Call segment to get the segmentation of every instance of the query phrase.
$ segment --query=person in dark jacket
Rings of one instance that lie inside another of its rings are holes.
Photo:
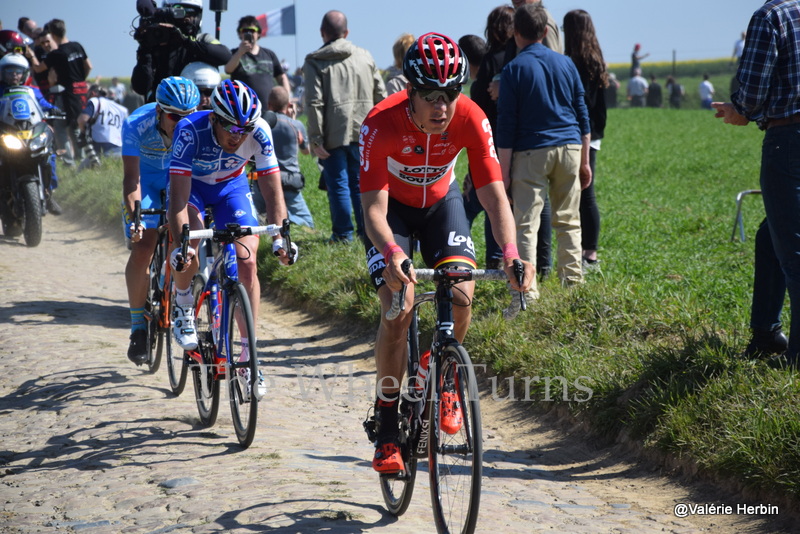
[[[189,63],[199,61],[218,67],[227,63],[231,58],[231,50],[207,33],[199,33],[202,17],[202,0],[180,0],[176,2],[168,2],[165,7],[172,9],[175,24],[161,23],[148,29],[140,29],[138,38],[140,46],[137,51],[137,62],[131,75],[131,88],[137,93],[144,96],[147,102],[155,102],[155,92],[161,80],[167,77],[179,75]]]

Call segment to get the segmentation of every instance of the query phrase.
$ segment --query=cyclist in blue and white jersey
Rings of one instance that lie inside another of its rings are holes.
[[[173,134],[177,121],[195,111],[200,102],[199,90],[191,80],[181,77],[168,77],[161,81],[156,92],[156,102],[139,107],[123,124],[122,132],[123,188],[123,201],[122,210],[126,235],[131,241],[131,251],[125,272],[131,319],[131,333],[128,358],[139,366],[147,361],[147,326],[144,315],[144,308],[149,280],[148,270],[157,239],[158,215],[143,215],[139,228],[134,228],[132,215],[135,201],[140,199],[142,209],[162,209],[162,191],[166,190]]]
[[[274,148],[270,127],[261,116],[261,104],[252,89],[242,82],[225,80],[212,92],[212,111],[200,111],[181,121],[175,131],[173,152],[170,166],[169,213],[168,217],[173,235],[179,235],[184,224],[188,223],[193,230],[203,228],[203,214],[207,206],[212,208],[216,227],[223,227],[228,223],[236,223],[242,226],[258,226],[258,219],[247,180],[246,165],[254,157],[259,187],[266,201],[268,222],[278,224],[287,217],[280,179],[280,171]],[[173,336],[186,351],[197,347],[191,281],[198,268],[195,250],[190,247],[182,272],[175,270],[176,295],[173,316]],[[258,317],[260,286],[256,271],[258,236],[247,236],[237,240],[238,271],[240,282],[244,285],[249,297],[254,318]],[[284,264],[289,263],[281,238],[273,240],[273,250]],[[177,267],[181,244],[176,240],[172,256],[173,266]],[[246,361],[249,356],[248,340],[243,338],[241,361]],[[263,396],[265,388],[260,378],[257,395]]]

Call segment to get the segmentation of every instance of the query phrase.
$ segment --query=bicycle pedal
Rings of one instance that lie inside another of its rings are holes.
[[[368,418],[363,421],[363,427],[368,437],[369,441],[374,443],[377,439],[377,423],[374,418],[374,416],[368,416]]]

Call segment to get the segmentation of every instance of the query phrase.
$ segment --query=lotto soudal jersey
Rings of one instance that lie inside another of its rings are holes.
[[[474,102],[464,95],[458,97],[454,116],[446,131],[441,134],[428,134],[421,132],[411,119],[407,91],[392,94],[373,108],[362,125],[359,141],[360,155],[360,187],[362,192],[387,190],[390,197],[412,207],[429,207],[444,197],[455,178],[456,161],[461,149],[466,148],[473,181],[476,189],[502,178],[489,122],[484,113]]]
[[[248,161],[254,156],[256,171],[259,177],[280,172],[274,149],[270,128],[263,118],[259,118],[253,131],[235,153],[224,152],[222,148],[217,142],[210,119],[211,111],[199,111],[183,119],[177,124],[173,139],[173,152],[169,174],[188,176],[210,185],[221,183],[242,175]]]
[[[139,157],[140,172],[142,175],[161,176],[165,185],[171,155],[171,151],[166,147],[156,127],[157,123],[156,103],[151,103],[136,109],[133,114],[123,122],[122,133],[122,155]]]

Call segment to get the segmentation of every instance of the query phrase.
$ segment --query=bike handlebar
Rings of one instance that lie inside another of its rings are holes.
[[[454,283],[471,280],[483,280],[504,281],[508,279],[505,271],[497,269],[481,270],[483,269],[468,270],[453,268],[443,268],[439,269],[422,269],[414,270],[417,280],[440,282],[443,279],[449,279]],[[405,310],[405,302],[406,284],[403,284],[401,290],[392,294],[392,305],[385,315],[387,320],[393,320],[398,317],[401,312]],[[524,267],[521,261],[514,259],[514,271],[517,281],[521,286],[524,273]],[[401,266],[404,273],[408,275],[412,263],[410,259],[406,259]],[[520,304],[521,310],[526,310],[526,302],[524,298],[524,294],[520,293]]]

